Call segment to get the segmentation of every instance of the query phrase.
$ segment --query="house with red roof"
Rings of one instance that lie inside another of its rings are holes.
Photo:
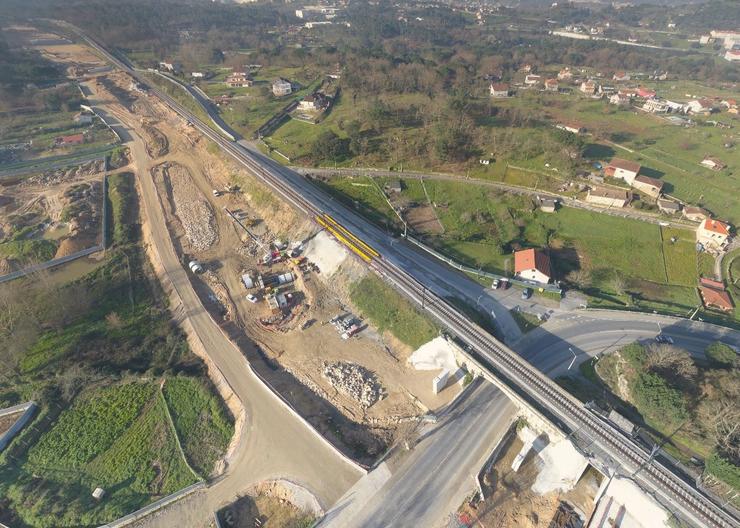
[[[62,147],[78,145],[83,144],[85,140],[84,134],[80,133],[66,136],[60,136],[55,138],[54,143],[55,146]]]
[[[730,237],[730,228],[729,224],[710,218],[706,218],[701,223],[697,229],[697,242],[702,244],[704,248],[710,251],[722,251],[727,244]]]
[[[731,311],[734,307],[731,297],[726,290],[723,282],[705,278],[701,278],[699,282],[699,290],[703,303],[706,308],[716,308],[725,311]]]
[[[550,91],[557,92],[559,89],[559,83],[557,79],[552,78],[545,80],[544,86],[546,91]]]
[[[542,249],[528,249],[514,252],[515,267],[515,275],[524,280],[531,280],[545,284],[549,283],[552,278],[551,268],[549,256]]]
[[[643,87],[638,87],[636,91],[637,96],[647,99],[652,98],[656,96],[656,92],[653,90]]]

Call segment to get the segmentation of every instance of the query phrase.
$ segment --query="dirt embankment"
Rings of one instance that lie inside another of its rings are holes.
[[[156,159],[167,154],[169,150],[169,145],[167,137],[159,130],[150,124],[143,124],[142,129],[146,137],[145,141],[147,152],[152,159]]]

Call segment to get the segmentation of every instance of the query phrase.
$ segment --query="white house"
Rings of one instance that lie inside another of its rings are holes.
[[[518,251],[514,252],[515,262],[515,274],[522,279],[527,280],[533,280],[537,282],[545,284],[549,283],[552,278],[550,260],[547,254],[541,250],[533,249]]]
[[[605,170],[606,175],[616,178],[622,179],[631,185],[639,173],[641,166],[639,163],[632,161],[619,158],[613,158]]]
[[[642,109],[648,112],[653,113],[667,113],[670,108],[667,102],[662,100],[654,99],[649,99],[644,102]]]
[[[706,218],[701,223],[697,229],[697,242],[702,244],[706,249],[718,251],[723,250],[730,236],[730,225],[717,220]]]
[[[527,74],[524,81],[525,85],[532,86],[539,84],[542,80],[542,78],[540,75],[532,74]]]
[[[278,97],[288,95],[292,92],[292,84],[288,81],[281,78],[274,81],[272,85],[272,91],[274,95]]]
[[[707,156],[699,163],[703,166],[716,171],[719,171],[725,168],[727,166],[723,162],[713,157]]]
[[[490,95],[495,98],[504,98],[510,96],[510,88],[508,84],[504,83],[491,83],[489,87]]]

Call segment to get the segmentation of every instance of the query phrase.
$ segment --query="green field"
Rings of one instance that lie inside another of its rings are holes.
[[[685,316],[700,304],[695,288],[699,274],[713,274],[713,261],[696,253],[693,231],[659,226],[631,219],[611,216],[563,206],[554,214],[540,212],[530,198],[463,183],[427,179],[425,184],[445,231],[442,235],[426,235],[426,241],[459,262],[484,271],[508,275],[513,273],[513,251],[520,247],[549,247],[556,278],[568,282],[570,271],[587,270],[589,283],[570,285],[588,292],[592,306],[615,308],[631,308],[650,311],[656,310]],[[323,185],[378,224],[400,229],[400,224],[379,190],[368,178],[333,178]],[[399,199],[422,204],[426,199],[417,180],[405,180]],[[376,178],[377,185],[383,186],[388,179]]]
[[[29,450],[27,462],[22,467],[24,474],[44,475],[43,493],[32,493],[22,496],[22,490],[28,492],[28,485],[11,487],[8,495],[11,502],[24,504],[18,511],[23,521],[30,525],[45,525],[45,505],[59,503],[55,507],[61,514],[55,521],[55,526],[76,526],[102,523],[143,506],[153,497],[166,495],[195,482],[198,478],[190,471],[180,453],[167,421],[166,412],[155,383],[130,382],[84,393],[77,398],[71,407],[64,411],[51,429]],[[102,487],[108,493],[104,500],[96,501],[89,495],[95,487]],[[25,476],[18,479],[23,483]]]
[[[0,456],[0,503],[5,519],[13,526],[44,527],[78,527],[104,524],[196,481],[199,477],[189,469],[188,462],[202,477],[210,474],[233,433],[233,422],[205,374],[204,364],[189,351],[184,335],[175,327],[139,242],[138,216],[133,173],[122,173],[110,177],[109,210],[113,226],[106,260],[91,272],[71,282],[56,281],[44,274],[0,285],[5,313],[0,332],[0,407],[34,399],[41,407],[33,426],[25,428]],[[105,489],[106,497],[96,502],[90,495],[97,486]],[[160,379],[165,378],[165,397],[158,391]],[[174,419],[174,428],[169,422],[167,408]],[[177,445],[178,436],[185,454]]]
[[[388,331],[405,344],[415,349],[429,341],[438,335],[438,331],[434,324],[424,315],[417,311],[411,303],[377,277],[373,275],[368,275],[351,286],[351,299],[354,305],[359,309],[361,316],[368,318],[380,332]]]
[[[167,380],[163,390],[166,402],[170,409],[177,433],[180,438],[187,459],[200,474],[206,476],[211,472],[217,459],[224,453],[233,433],[233,426],[222,402],[199,380],[188,377],[175,377]]]

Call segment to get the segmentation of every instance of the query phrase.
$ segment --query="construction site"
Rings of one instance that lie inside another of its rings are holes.
[[[349,298],[349,286],[368,272],[359,259],[336,240],[336,229],[322,230],[271,194],[241,167],[226,159],[185,121],[174,114],[124,73],[112,72],[105,75],[90,75],[80,78],[81,87],[110,115],[135,129],[142,152],[133,147],[133,169],[139,178],[152,178],[165,213],[167,226],[176,250],[207,310],[244,354],[257,374],[339,449],[362,464],[371,464],[392,444],[410,434],[424,414],[449,402],[461,389],[454,381],[438,394],[431,388],[436,371],[418,371],[407,361],[414,351],[387,333],[379,333],[359,317]]]
[[[538,435],[520,421],[502,441],[480,476],[480,493],[476,493],[473,499],[466,502],[448,526],[456,528],[482,526],[497,528],[515,526],[523,528],[583,528],[593,514],[604,476],[590,466],[575,452],[570,452],[565,442],[550,444],[545,435]]]
[[[12,272],[31,264],[41,263],[56,258],[65,257],[102,243],[105,163],[102,159],[74,166],[0,179],[0,276]]]

